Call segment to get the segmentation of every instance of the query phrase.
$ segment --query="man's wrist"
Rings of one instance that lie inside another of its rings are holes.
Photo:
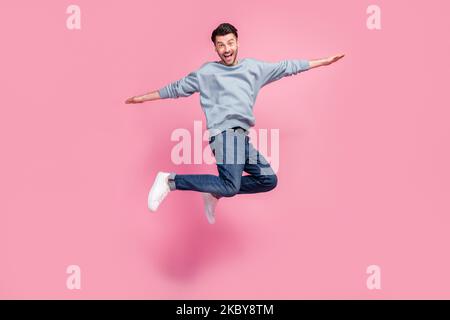
[[[320,59],[310,60],[310,68],[315,68],[320,67],[326,65],[327,59],[325,58]]]

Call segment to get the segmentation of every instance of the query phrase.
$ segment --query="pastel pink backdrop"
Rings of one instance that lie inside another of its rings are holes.
[[[181,299],[206,298],[343,299],[450,298],[449,217],[450,175],[448,74],[449,70],[448,1],[233,1],[107,1],[4,1],[0,3],[1,66],[0,167],[0,297],[8,299],[29,298],[92,299],[96,298]],[[240,58],[252,57],[268,61],[319,58],[343,52],[347,56],[336,64],[279,80],[261,90],[255,106],[256,128],[280,129],[280,163],[278,188],[268,193],[232,197],[219,202],[216,225],[207,224],[199,193],[178,191],[170,194],[157,213],[147,211],[147,193],[158,170],[182,173],[217,173],[215,165],[176,165],[171,162],[171,133],[178,128],[193,130],[193,121],[205,121],[197,96],[126,106],[125,98],[157,89],[186,75],[207,61],[218,59],[209,40],[211,32],[220,22],[230,22],[239,29]],[[366,9],[371,3],[381,6],[382,29],[374,32],[366,28]],[[81,30],[66,29],[66,9],[71,3],[81,6]],[[73,264],[81,267],[81,290],[66,289],[66,267]],[[366,268],[373,264],[381,266],[381,290],[368,290]]]

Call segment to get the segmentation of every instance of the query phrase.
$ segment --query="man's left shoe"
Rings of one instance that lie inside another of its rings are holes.
[[[215,197],[209,193],[202,193],[202,195],[204,202],[204,211],[208,221],[211,225],[215,223],[215,209],[219,200]]]

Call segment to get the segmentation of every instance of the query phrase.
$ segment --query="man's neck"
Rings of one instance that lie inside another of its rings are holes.
[[[225,64],[222,60],[218,62],[221,64],[226,66],[230,66],[226,64]],[[239,62],[239,60],[237,60],[235,61],[237,62],[229,67],[237,65]]]

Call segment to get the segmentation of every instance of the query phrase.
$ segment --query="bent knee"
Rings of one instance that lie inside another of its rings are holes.
[[[273,174],[274,175],[269,175],[265,176],[264,183],[265,186],[270,190],[274,189],[277,185],[278,183],[278,179],[277,175]]]

